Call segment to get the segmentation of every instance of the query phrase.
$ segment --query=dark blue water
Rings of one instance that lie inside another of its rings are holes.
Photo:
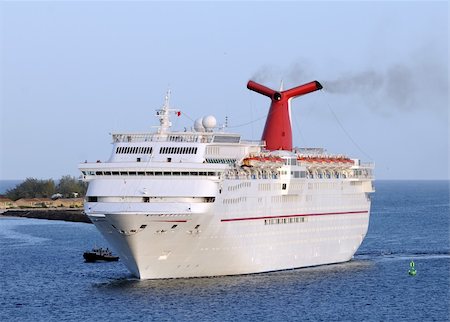
[[[227,321],[253,320],[270,321],[286,320],[293,321],[399,321],[448,321],[450,297],[450,246],[449,181],[416,181],[402,182],[382,181],[377,183],[368,235],[352,261],[342,264],[254,275],[176,280],[139,281],[132,278],[121,262],[84,264],[81,253],[95,244],[107,246],[92,224],[13,218],[0,218],[0,321],[119,320],[142,321],[146,320]],[[415,260],[418,273],[414,278],[407,274],[411,258]]]

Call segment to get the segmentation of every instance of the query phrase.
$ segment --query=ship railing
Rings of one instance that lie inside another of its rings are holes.
[[[265,146],[266,142],[263,140],[241,140],[241,143],[247,145],[252,145]]]
[[[127,142],[185,142],[208,143],[231,143],[263,146],[265,141],[255,140],[241,140],[239,135],[230,133],[210,132],[202,132],[198,133],[194,132],[172,132],[170,133],[116,133],[112,134],[113,143]]]
[[[360,165],[361,168],[368,168],[373,169],[375,167],[375,163],[373,162],[361,162]]]
[[[113,141],[114,143],[125,142],[198,142],[205,143],[212,142],[214,136],[209,133],[195,134],[187,134],[183,133],[177,134],[170,134],[148,133],[128,133],[124,134],[112,134]]]
[[[352,171],[347,171],[347,178],[352,179],[372,179],[374,178],[373,173],[373,167],[369,167],[363,166],[362,165],[356,169],[350,170]]]

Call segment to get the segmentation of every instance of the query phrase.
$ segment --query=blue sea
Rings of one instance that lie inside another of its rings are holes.
[[[450,246],[449,181],[376,181],[369,232],[353,260],[347,263],[261,274],[207,278],[139,281],[133,278],[121,262],[109,263],[84,263],[81,253],[95,245],[108,246],[92,224],[16,218],[0,218],[0,321],[43,321],[118,320],[141,321],[160,320],[183,321],[449,321],[450,285]],[[409,262],[415,260],[417,276],[408,276]]]

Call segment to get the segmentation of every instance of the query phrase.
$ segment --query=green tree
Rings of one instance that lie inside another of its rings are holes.
[[[69,198],[73,197],[74,193],[81,197],[85,195],[86,191],[86,187],[87,188],[85,183],[69,175],[68,175],[61,177],[61,178],[56,188],[56,191],[64,196],[64,197]]]
[[[47,198],[51,196],[51,195],[55,193],[55,184],[52,179],[44,180],[39,180],[35,178],[27,178],[25,181],[18,185],[14,188],[6,191],[6,196],[13,200],[17,200],[23,198]]]

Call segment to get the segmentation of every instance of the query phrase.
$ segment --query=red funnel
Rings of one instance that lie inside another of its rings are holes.
[[[250,80],[247,85],[247,88],[261,94],[269,97],[272,101],[266,122],[263,134],[261,139],[266,141],[266,149],[271,150],[292,150],[292,133],[289,112],[291,99],[323,88],[319,82],[315,81],[287,90],[279,92],[273,90],[269,88]]]

